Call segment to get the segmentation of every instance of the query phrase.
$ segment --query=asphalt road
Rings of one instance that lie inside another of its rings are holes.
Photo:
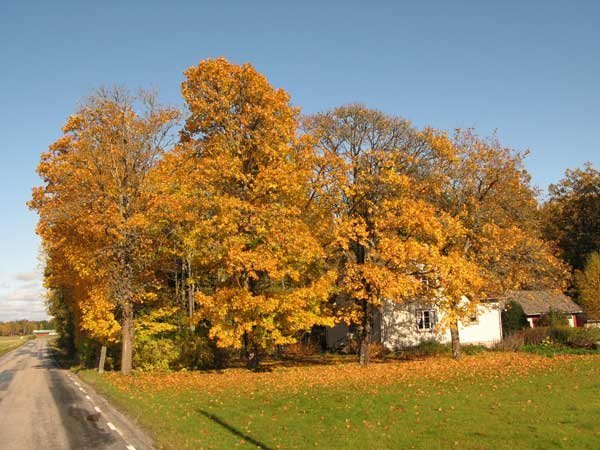
[[[123,450],[139,450],[152,448],[151,440],[129,420],[117,411],[74,375],[67,371],[57,368],[51,356],[46,339],[36,339],[5,355],[0,358],[0,450],[53,450],[57,449],[90,450],[116,449]]]

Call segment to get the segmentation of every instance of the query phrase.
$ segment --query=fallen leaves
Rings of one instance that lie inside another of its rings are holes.
[[[195,390],[208,394],[226,391],[233,391],[235,395],[254,396],[257,392],[284,391],[301,395],[309,395],[313,387],[330,387],[336,389],[344,387],[376,392],[375,388],[401,383],[410,388],[415,395],[422,396],[432,395],[430,391],[421,389],[418,383],[423,380],[449,382],[445,389],[455,389],[457,383],[467,383],[472,384],[482,379],[489,380],[490,389],[495,390],[504,378],[526,374],[532,371],[552,371],[554,367],[574,358],[586,359],[598,357],[594,356],[562,356],[553,358],[521,353],[495,352],[466,357],[457,362],[449,358],[441,357],[422,360],[400,362],[396,361],[373,364],[366,369],[361,367],[356,363],[340,362],[327,365],[310,365],[290,367],[276,367],[273,371],[257,373],[241,369],[230,369],[220,372],[193,372],[187,371],[157,374],[138,373],[133,376],[123,376],[117,373],[106,373],[107,380],[120,390],[133,392],[141,394]]]

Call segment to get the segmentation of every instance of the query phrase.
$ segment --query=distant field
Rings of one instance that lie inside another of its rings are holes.
[[[155,435],[158,449],[221,449],[244,448],[282,449],[532,449],[598,449],[600,440],[600,355],[547,357],[516,352],[490,352],[466,357],[459,363],[444,356],[404,362],[378,363],[366,368],[348,362],[308,366],[276,367],[272,372],[253,373],[240,369],[228,369],[221,373],[183,372],[159,374],[136,374],[128,378],[112,372],[100,377],[95,371],[80,372],[80,376],[135,418]]]
[[[22,337],[18,336],[0,336],[0,356],[18,347],[28,341],[32,337],[26,336]]]

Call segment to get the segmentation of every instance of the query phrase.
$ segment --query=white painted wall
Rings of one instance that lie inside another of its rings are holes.
[[[443,343],[450,343],[450,331],[438,329],[431,331],[419,330],[417,324],[417,309],[429,308],[425,305],[413,304],[399,304],[392,302],[386,302],[382,308],[381,323],[381,341],[386,348],[391,349],[414,346],[424,341],[435,339]],[[500,310],[498,303],[483,303],[478,305],[477,312],[477,322],[459,325],[459,336],[462,344],[479,344],[491,346],[502,339],[501,319]],[[442,313],[438,310],[438,323],[443,319]]]

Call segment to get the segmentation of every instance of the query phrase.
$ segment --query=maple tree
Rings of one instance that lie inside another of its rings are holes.
[[[425,197],[437,157],[437,148],[426,145],[407,121],[389,116],[361,105],[349,105],[306,118],[304,128],[315,141],[316,154],[312,195],[329,214],[330,225],[328,256],[338,275],[338,290],[336,301],[338,318],[358,328],[360,364],[365,365],[369,363],[369,347],[372,339],[375,313],[380,309],[384,301],[400,302],[428,294],[433,286],[423,281],[431,275],[431,267],[441,267],[440,261],[444,258],[441,250],[457,224],[451,217],[435,208]]]
[[[44,185],[34,189],[30,206],[39,213],[38,232],[48,259],[46,282],[47,287],[68,292],[69,304],[75,313],[77,326],[91,337],[103,342],[115,341],[119,336],[122,345],[121,370],[126,374],[132,369],[135,306],[156,299],[156,288],[150,267],[155,250],[148,230],[149,225],[146,213],[148,202],[147,175],[163,152],[166,138],[179,115],[177,110],[159,106],[154,95],[143,93],[135,97],[118,88],[110,90],[101,90],[86,101],[76,113],[69,117],[63,129],[63,135],[42,156],[38,171]]]
[[[326,306],[332,278],[324,263],[325,254],[316,235],[320,231],[309,220],[307,197],[310,168],[306,154],[310,149],[296,134],[298,110],[290,105],[289,95],[281,89],[275,89],[250,64],[236,65],[221,58],[202,62],[186,71],[181,90],[189,112],[181,134],[182,142],[178,149],[168,156],[157,170],[172,174],[171,182],[163,185],[157,201],[163,202],[168,217],[163,219],[175,224],[180,232],[177,239],[180,250],[191,249],[194,269],[201,277],[195,295],[198,316],[209,323],[211,336],[220,346],[242,349],[250,368],[256,368],[265,350],[277,345],[295,342],[299,334],[316,325],[332,325]]]
[[[451,331],[453,354],[456,359],[460,356],[460,344],[458,332],[458,324],[472,314],[482,297],[495,297],[510,289],[533,289],[543,287],[561,288],[567,275],[564,265],[554,255],[554,249],[541,237],[541,224],[535,190],[530,186],[530,176],[522,165],[525,155],[502,146],[496,138],[484,139],[478,136],[471,130],[456,130],[453,135],[428,128],[423,131],[422,137],[446,159],[439,167],[438,177],[439,183],[428,196],[433,203],[459,221],[462,231],[445,250],[449,257],[438,270],[441,291],[440,304],[446,315],[446,321]]]

